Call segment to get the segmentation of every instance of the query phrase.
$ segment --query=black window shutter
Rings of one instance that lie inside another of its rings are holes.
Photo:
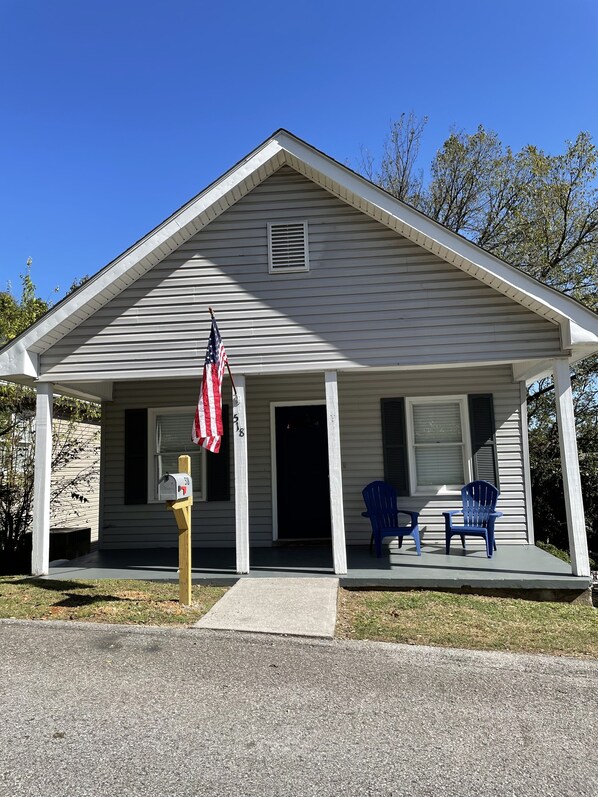
[[[396,398],[392,399],[381,399],[382,434],[384,466],[384,480],[394,486],[398,495],[404,496],[409,495],[409,481],[408,456],[406,435],[405,402],[403,398]]]
[[[222,409],[223,425],[224,433],[221,442],[220,451],[216,454],[209,452],[206,453],[207,480],[207,501],[226,501],[230,500],[230,440],[229,415],[229,409],[227,405],[223,405]]]
[[[495,434],[496,430],[495,423],[493,400],[492,394],[473,394],[468,396],[474,479],[479,479],[487,481],[499,487],[498,467]]]
[[[148,454],[147,450],[148,440],[147,417],[147,409],[125,409],[124,438],[125,447],[124,456],[124,504],[146,504],[148,499]]]

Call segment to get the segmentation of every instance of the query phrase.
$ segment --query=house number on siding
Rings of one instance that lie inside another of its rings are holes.
[[[235,428],[240,438],[245,436],[245,432],[244,428],[240,427],[239,422],[239,418],[238,414],[235,413],[233,416],[233,420]]]

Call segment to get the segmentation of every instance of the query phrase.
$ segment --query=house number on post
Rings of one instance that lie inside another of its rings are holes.
[[[239,418],[238,414],[235,413],[233,416],[233,420],[235,428],[240,438],[245,436],[245,432],[244,428],[240,427],[239,422]]]

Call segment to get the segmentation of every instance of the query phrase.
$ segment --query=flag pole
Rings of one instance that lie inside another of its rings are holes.
[[[238,401],[238,397],[236,388],[228,360],[226,362],[228,373],[230,378],[233,391],[235,397]],[[213,321],[216,321],[215,316],[213,311],[211,307],[208,307],[209,312]]]

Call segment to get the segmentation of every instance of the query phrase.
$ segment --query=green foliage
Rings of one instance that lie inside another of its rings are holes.
[[[26,535],[32,521],[34,447],[32,443],[33,418],[28,399],[24,395],[27,389],[14,385],[10,403],[0,403],[0,562],[4,565],[12,557],[19,557],[25,551]]]
[[[31,261],[29,258],[26,271],[21,277],[21,296],[18,300],[11,291],[9,285],[7,290],[0,292],[0,345],[3,345],[21,333],[37,320],[49,309],[49,305],[35,295],[35,288],[30,273]]]
[[[598,311],[598,151],[588,132],[582,132],[558,154],[550,155],[530,144],[516,153],[502,143],[497,134],[480,126],[473,134],[454,130],[432,159],[428,184],[423,182],[417,156],[427,119],[404,114],[392,126],[378,167],[372,157],[362,158],[363,173],[399,198],[407,201],[431,217],[541,281],[578,300],[594,311]],[[528,398],[533,492],[536,536],[563,548],[568,547],[560,458],[552,380],[545,380],[531,387]],[[592,357],[574,366],[573,380],[579,454],[590,551],[598,558],[598,357]]]
[[[76,278],[72,283],[66,294],[66,296],[70,295],[83,285],[90,279],[90,275],[85,275],[80,278]]]
[[[558,431],[552,381],[547,379],[532,386],[528,396],[528,416],[530,427],[529,434],[534,520],[537,538],[562,549],[568,549],[568,536],[564,500]],[[590,555],[598,560],[598,392],[596,381],[598,370],[598,358],[592,357],[575,365],[572,376],[579,461],[586,516],[586,526]]]
[[[35,440],[35,391],[24,385],[0,383],[0,571],[11,572],[11,561],[18,561],[27,551],[27,533],[31,527],[33,511],[34,444]],[[54,416],[58,422],[54,425],[52,463],[52,472],[62,471],[85,454],[90,444],[78,432],[78,423],[98,423],[100,414],[99,407],[90,403],[58,396],[54,406]],[[0,342],[5,343],[20,334],[45,313],[49,308],[48,304],[37,297],[28,260],[26,273],[21,276],[21,295],[18,300],[10,290],[0,293]],[[53,480],[51,492],[51,506],[55,506],[66,497],[83,503],[87,501],[83,493],[96,474],[97,468],[84,466],[79,470],[71,468],[66,476]]]
[[[11,572],[11,561],[18,560],[27,552],[27,534],[30,530],[33,516],[33,504],[35,433],[35,395],[29,388],[18,385],[0,385],[0,572]],[[55,508],[65,499],[86,503],[85,491],[91,484],[97,473],[97,465],[73,467],[80,458],[88,459],[90,453],[98,454],[98,446],[80,434],[80,421],[88,422],[97,416],[98,408],[86,403],[63,399],[57,401],[58,409],[54,426],[51,467],[53,474],[65,474],[52,480],[50,505]]]

